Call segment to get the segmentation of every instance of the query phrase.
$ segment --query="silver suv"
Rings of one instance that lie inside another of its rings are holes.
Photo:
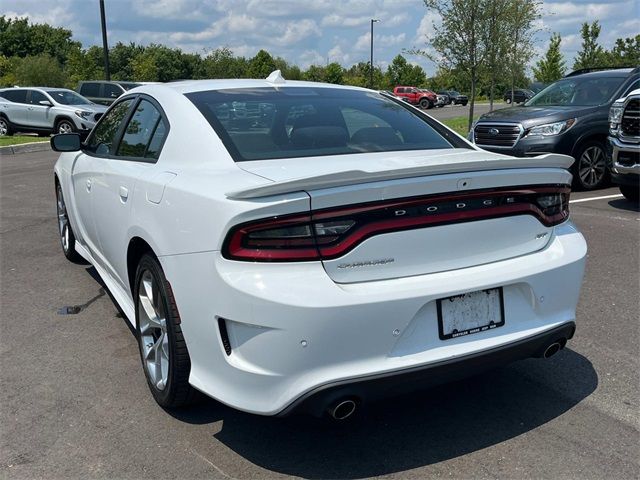
[[[618,185],[623,195],[631,201],[638,202],[640,198],[640,89],[635,89],[624,97],[619,99],[612,104],[609,115],[609,147],[608,151],[610,160],[611,176],[614,183]]]
[[[16,132],[33,132],[43,136],[53,133],[66,133],[77,132],[83,135],[88,134],[98,120],[107,109],[107,107],[95,104],[71,90],[59,88],[9,88],[0,90],[0,136],[11,135]]]

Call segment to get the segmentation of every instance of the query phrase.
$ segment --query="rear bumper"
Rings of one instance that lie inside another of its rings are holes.
[[[208,395],[238,409],[264,415],[277,415],[317,390],[374,376],[387,377],[465,359],[472,363],[473,356],[510,346],[574,322],[586,256],[586,242],[569,221],[555,228],[547,246],[534,253],[472,267],[396,279],[338,285],[330,279],[320,262],[299,262],[287,264],[258,264],[225,260],[218,251],[159,257],[174,293],[182,319],[182,327],[191,359],[190,383]],[[504,288],[505,325],[496,329],[442,341],[438,335],[436,300],[463,293],[497,287]],[[232,353],[226,354],[218,324],[219,317],[225,319]],[[515,357],[522,358],[533,354],[526,348]],[[443,381],[454,378],[442,369]]]
[[[569,322],[544,332],[503,346],[453,359],[444,360],[430,365],[377,375],[339,381],[320,386],[305,394],[296,400],[278,415],[285,416],[294,413],[307,413],[319,416],[326,410],[327,406],[344,398],[353,399],[357,402],[367,402],[409,393],[468,377],[487,370],[532,357],[542,357],[546,348],[554,342],[559,342],[564,348],[565,342],[573,337],[575,330],[575,322]]]

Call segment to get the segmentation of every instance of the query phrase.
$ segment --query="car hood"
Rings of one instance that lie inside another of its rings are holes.
[[[104,113],[107,109],[108,107],[106,106],[95,104],[86,105],[88,104],[83,104],[81,105],[66,105],[66,107],[87,111],[90,111],[94,113]]]
[[[584,115],[596,110],[597,107],[590,106],[586,107],[576,106],[548,106],[544,107],[532,106],[524,106],[520,107],[508,107],[484,114],[480,117],[479,121],[492,121],[521,123],[525,129],[532,126],[555,122],[577,117]]]

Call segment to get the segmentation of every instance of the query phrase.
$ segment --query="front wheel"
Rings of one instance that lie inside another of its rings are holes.
[[[505,102],[508,104],[511,104],[512,102],[511,98],[507,98],[506,100],[505,98]]]
[[[579,188],[585,190],[592,190],[603,186],[606,180],[607,168],[606,155],[602,143],[595,141],[588,141],[579,150],[574,167],[574,185]]]
[[[632,202],[636,203],[640,203],[640,187],[636,186],[631,186],[625,185],[619,187],[622,194],[626,199]]]
[[[9,136],[13,135],[13,132],[10,125],[8,121],[5,117],[0,117],[0,136]]]
[[[430,108],[429,105],[430,103],[428,99],[424,98],[419,101],[419,105],[422,109],[426,109]]]
[[[82,262],[82,257],[77,252],[75,248],[76,241],[74,233],[70,224],[65,202],[61,186],[58,182],[56,185],[56,205],[58,224],[59,236],[64,255],[70,262],[78,263]]]
[[[71,121],[64,119],[58,122],[56,126],[56,132],[59,134],[63,134],[74,133],[76,129],[74,124]]]
[[[166,408],[173,408],[187,405],[193,401],[196,392],[188,382],[191,363],[180,325],[180,319],[173,294],[156,257],[150,254],[145,254],[138,264],[134,291],[136,326],[140,354],[146,379],[153,396],[159,405]]]

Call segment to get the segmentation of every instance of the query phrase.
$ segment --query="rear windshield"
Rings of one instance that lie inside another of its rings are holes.
[[[186,94],[215,130],[235,160],[242,161],[392,151],[440,149],[469,146],[425,116],[412,112],[413,108],[396,102],[376,92],[331,88],[295,87],[277,88],[233,89],[197,92]]]

